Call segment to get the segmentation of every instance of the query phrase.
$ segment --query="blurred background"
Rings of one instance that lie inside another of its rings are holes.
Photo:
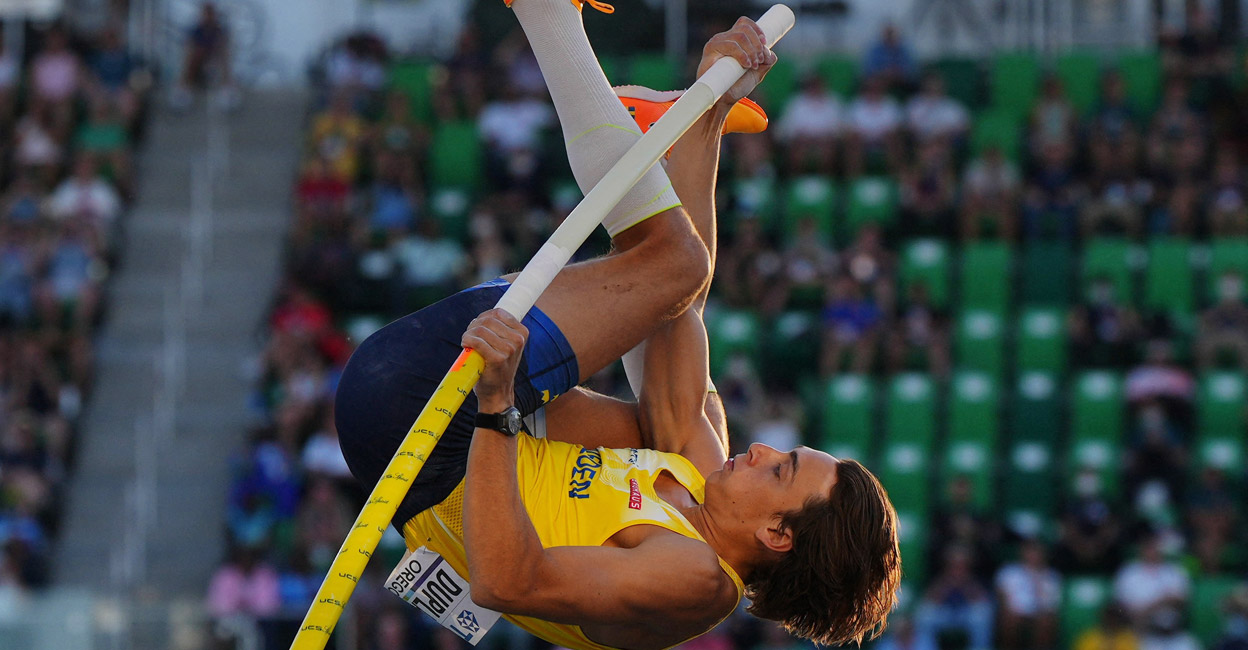
[[[881,476],[900,514],[905,588],[880,649],[1235,649],[1248,647],[1248,504],[1245,485],[1248,235],[1246,3],[1231,0],[791,0],[799,19],[756,98],[773,118],[766,134],[726,138],[719,185],[720,252],[708,323],[714,378],[726,403],[734,444],[808,445],[861,460]],[[0,10],[0,649],[286,648],[367,491],[353,482],[338,449],[331,408],[336,378],[354,346],[382,324],[474,283],[520,267],[579,200],[540,71],[514,20],[497,0],[2,0]],[[704,41],[767,2],[620,0],[612,17],[585,9],[585,21],[609,80],[667,90],[689,84]],[[390,531],[330,644],[339,650],[452,649],[460,642],[381,587],[404,544]],[[742,613],[688,647],[704,650],[791,650],[804,644]],[[545,644],[501,624],[482,644],[496,650],[544,650]],[[613,367],[590,382],[600,392],[626,394],[622,371]],[[579,255],[606,250],[599,235]]]

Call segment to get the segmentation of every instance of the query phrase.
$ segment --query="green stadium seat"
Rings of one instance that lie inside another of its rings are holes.
[[[1132,263],[1132,246],[1127,241],[1114,238],[1098,238],[1089,243],[1085,249],[1082,262],[1082,297],[1086,298],[1088,289],[1096,278],[1107,278],[1113,285],[1119,298],[1128,303],[1134,303],[1134,293]]]
[[[1191,260],[1191,244],[1185,240],[1173,238],[1153,238],[1148,245],[1148,262],[1145,275],[1144,296],[1144,307],[1168,313],[1190,315],[1195,305],[1193,276]]]
[[[961,256],[960,281],[960,299],[963,309],[985,309],[1004,313],[1009,304],[1012,281],[1012,270],[1011,249],[1003,242],[981,242],[968,245],[963,249]]]
[[[1024,122],[1018,115],[1005,111],[994,109],[983,113],[975,118],[971,126],[971,149],[978,154],[995,147],[1001,151],[1005,157],[1016,162],[1020,161],[1023,151],[1023,139],[1022,134]]]
[[[1223,631],[1223,624],[1225,620],[1224,600],[1240,583],[1237,579],[1230,577],[1214,576],[1196,577],[1193,582],[1189,609],[1191,616],[1191,630],[1204,647],[1213,647]]]
[[[759,342],[762,334],[762,325],[757,314],[749,310],[738,310],[722,309],[707,313],[706,323],[708,335],[710,367],[712,377],[717,376],[726,369],[729,360],[734,357],[744,357],[757,367]]]
[[[820,448],[835,456],[853,458],[865,463],[870,459],[875,435],[875,411],[876,389],[874,382],[869,376],[847,374],[838,376],[827,383],[823,398],[823,418],[819,443]]]
[[[1248,238],[1221,238],[1214,239],[1210,247],[1210,258],[1208,275],[1206,300],[1210,303],[1217,302],[1217,287],[1218,279],[1227,272],[1238,272],[1241,277],[1248,281]]]
[[[1099,370],[1083,372],[1075,379],[1072,403],[1072,437],[1076,440],[1102,440],[1115,443],[1122,439],[1125,406],[1121,376],[1115,372]]]
[[[1221,371],[1208,373],[1201,377],[1197,405],[1198,429],[1201,435],[1244,437],[1248,410],[1245,400],[1247,392],[1244,376],[1238,373]]]
[[[1004,373],[1005,338],[1004,319],[1000,312],[981,309],[970,309],[962,313],[958,319],[955,337],[955,358],[957,366],[962,369],[980,371],[999,379]]]
[[[1162,84],[1162,64],[1160,55],[1156,50],[1141,52],[1125,53],[1119,57],[1117,67],[1125,83],[1127,95],[1134,108],[1144,115],[1149,115],[1157,108],[1161,96]]]
[[[1024,537],[1034,537],[1043,534],[1052,528],[1056,507],[1058,503],[1055,472],[1056,456],[1054,448],[1042,441],[1017,441],[1009,447],[1005,461],[1001,508],[1006,524],[1017,534]]]
[[[766,330],[766,338],[761,342],[768,353],[760,356],[761,378],[765,385],[773,387],[795,387],[799,377],[817,374],[821,337],[821,330],[819,320],[816,314],[808,311],[794,310],[778,314]]]
[[[400,92],[407,96],[413,117],[421,122],[430,123],[433,118],[433,107],[434,79],[437,72],[437,66],[426,62],[416,61],[400,61],[392,64],[388,72],[388,83],[390,88]]]
[[[1248,391],[1244,376],[1234,372],[1212,372],[1201,377],[1197,403],[1197,418],[1198,428],[1195,449],[1198,465],[1206,467],[1216,467],[1227,470],[1236,470],[1241,467],[1245,456],[1245,438]]]
[[[801,79],[798,67],[792,59],[782,59],[775,63],[767,74],[765,81],[759,87],[759,91],[762,95],[760,102],[764,107],[768,114],[777,118],[782,115],[789,101],[799,92]]]
[[[969,478],[974,490],[976,502],[982,507],[991,507],[994,464],[999,429],[997,388],[994,379],[988,374],[976,372],[959,372],[953,380],[949,408],[949,426],[945,458],[945,479],[961,476]]]
[[[597,54],[600,66],[609,82],[613,85],[624,85],[623,77],[627,69],[627,63],[620,56],[601,52]]]
[[[870,224],[877,224],[885,228],[896,220],[899,197],[897,182],[885,177],[863,177],[852,182],[847,191],[846,222],[849,236],[863,226]]]
[[[950,289],[950,254],[948,245],[943,241],[935,239],[918,239],[908,242],[902,249],[899,272],[902,296],[907,296],[911,286],[921,284],[926,287],[928,297],[934,306],[943,308],[948,306]]]
[[[451,186],[433,187],[429,197],[429,212],[438,222],[443,234],[457,239],[461,241],[466,241],[469,233],[469,213],[472,206],[472,193],[470,189],[463,187]]]
[[[430,148],[433,155],[429,156],[430,181],[433,186],[462,187],[474,191],[480,189],[484,183],[483,151],[476,126],[473,122],[442,123],[434,130]]]
[[[927,512],[923,510],[903,509],[898,507],[897,513],[898,523],[898,540],[904,578],[908,582],[921,584],[927,576],[927,545],[928,531]]]
[[[823,79],[828,89],[840,96],[843,100],[847,100],[854,94],[857,85],[859,65],[857,60],[853,57],[833,54],[822,57],[816,64],[816,71]]]
[[[1014,442],[1040,442],[1051,448],[1055,445],[1063,426],[1061,403],[1057,376],[1051,373],[1029,371],[1020,374],[1015,386],[1010,419]]]
[[[1108,495],[1116,495],[1122,473],[1121,460],[1124,403],[1121,380],[1117,374],[1105,371],[1088,371],[1075,379],[1072,409],[1072,432],[1067,460],[1068,475],[1072,478],[1080,471],[1085,469],[1096,470]]]
[[[1056,73],[1062,83],[1067,97],[1079,113],[1086,116],[1092,112],[1098,102],[1100,81],[1100,59],[1094,52],[1069,52],[1058,57],[1056,63]]]
[[[1036,102],[1041,74],[1040,64],[1036,56],[1030,53],[1019,52],[996,55],[992,62],[991,77],[991,105],[996,109],[1008,112],[1019,118],[1026,117]]]
[[[919,373],[901,373],[894,376],[889,385],[885,408],[885,439],[888,443],[905,442],[917,444],[925,455],[931,451],[935,439],[936,403],[936,388],[934,382],[927,375]]]
[[[1023,371],[1037,370],[1060,374],[1065,370],[1067,341],[1065,320],[1063,312],[1057,308],[1030,307],[1022,310],[1019,319],[1018,346],[1018,370]]]
[[[834,217],[838,195],[836,186],[826,177],[814,175],[796,177],[790,181],[786,190],[786,206],[783,233],[786,237],[792,236],[797,230],[798,222],[808,218],[814,219],[819,231],[824,237],[825,243],[831,243],[833,239]]]
[[[1101,608],[1112,599],[1112,589],[1108,579],[1094,576],[1071,576],[1065,580],[1060,616],[1063,647],[1071,647],[1071,643],[1082,633],[1096,624],[1099,618]]]
[[[939,74],[943,78],[948,95],[962,103],[969,110],[977,109],[982,106],[981,81],[981,72],[979,63],[975,59],[955,58],[939,59],[927,67],[929,71]]]
[[[1064,307],[1071,301],[1072,259],[1069,244],[1054,242],[1031,242],[1024,247],[1020,272],[1021,292],[1021,301],[1026,304]]]
[[[643,54],[632,57],[629,67],[629,76],[627,84],[638,85],[661,91],[678,89],[685,87],[681,83],[681,74],[679,66],[661,54]],[[615,84],[621,82],[612,80]]]

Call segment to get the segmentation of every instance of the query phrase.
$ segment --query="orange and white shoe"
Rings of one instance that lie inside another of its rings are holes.
[[[668,110],[683,93],[683,91],[657,91],[640,86],[620,86],[613,88],[616,94],[644,133]],[[724,134],[739,133],[760,133],[767,128],[768,118],[764,110],[754,101],[746,98],[737,102],[730,111],[722,131]]]
[[[588,4],[593,8],[603,13],[608,14],[614,13],[614,6],[598,0],[569,0],[578,10],[582,10],[584,4]],[[515,0],[504,0],[505,6],[510,7]]]

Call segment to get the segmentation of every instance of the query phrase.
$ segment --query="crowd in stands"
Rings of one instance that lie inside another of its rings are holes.
[[[140,128],[147,87],[146,74],[128,51],[120,31],[108,28],[95,35],[77,35],[58,24],[26,30],[24,45],[0,42],[0,493],[0,599],[45,585],[50,578],[49,551],[57,536],[67,476],[73,469],[79,416],[92,391],[94,338],[107,305],[105,291],[111,267],[118,261],[121,226],[135,187],[132,153]]]
[[[1157,51],[995,56],[985,60],[915,61],[898,31],[889,27],[861,60],[838,56],[778,64],[756,95],[774,118],[766,134],[726,139],[720,178],[720,255],[708,318],[713,374],[728,411],[734,444],[809,445],[862,459],[883,478],[901,515],[905,587],[882,648],[1240,648],[1248,644],[1248,556],[1244,552],[1245,371],[1248,367],[1248,189],[1238,108],[1247,98],[1243,59],[1194,3],[1184,32],[1164,35]],[[391,61],[382,42],[366,33],[349,37],[328,55],[294,194],[287,272],[268,322],[268,343],[254,405],[268,422],[239,453],[229,505],[230,559],[213,585],[211,603],[218,614],[301,615],[362,499],[338,451],[331,410],[336,378],[355,344],[384,323],[477,282],[520,267],[579,199],[537,63],[518,32],[490,46],[469,26],[448,61]],[[360,648],[447,647],[457,642],[378,587],[401,549],[391,535],[355,595]],[[744,616],[689,645],[728,649],[796,647],[782,631]],[[667,88],[685,82],[687,70],[639,56],[602,58],[610,80]],[[616,368],[590,382],[604,393],[627,391]],[[516,636],[496,632],[487,643],[519,648]],[[600,236],[582,254],[604,250]]]

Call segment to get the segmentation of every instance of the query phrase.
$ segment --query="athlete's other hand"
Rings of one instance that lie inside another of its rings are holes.
[[[481,413],[497,413],[514,404],[514,380],[528,336],[527,328],[511,314],[501,309],[493,309],[483,313],[472,321],[462,338],[462,345],[479,353],[485,361],[484,371],[475,388]]]
[[[777,60],[776,55],[767,48],[763,31],[753,20],[741,16],[730,30],[713,36],[704,47],[701,61],[698,70],[699,77],[709,69],[717,60],[727,57],[733,58],[745,69],[745,73],[738,82],[731,87],[721,100],[730,106],[751,93]]]

